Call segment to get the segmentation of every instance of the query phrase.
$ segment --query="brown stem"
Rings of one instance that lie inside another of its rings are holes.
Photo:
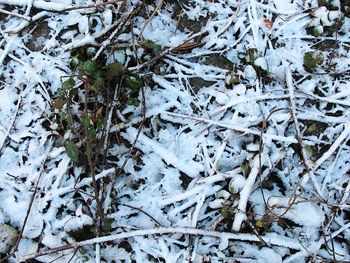
[[[98,184],[96,180],[95,167],[95,163],[91,155],[87,156],[88,161],[88,165],[89,173],[92,178],[94,191],[95,192],[96,210],[96,220],[97,236],[101,236],[102,232],[102,224],[104,215],[103,210],[103,206],[99,196],[100,190]],[[84,78],[84,89],[85,93],[84,106],[84,114],[87,115],[88,113],[88,99],[89,95],[90,81],[89,77]],[[88,143],[88,127],[84,127],[84,134],[86,143]]]

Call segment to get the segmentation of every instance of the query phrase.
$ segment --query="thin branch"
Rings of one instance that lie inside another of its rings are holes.
[[[61,12],[69,8],[73,7],[74,6],[60,3],[53,2],[51,1],[49,2],[41,0],[35,0],[37,1],[33,1],[33,7],[39,9],[41,9],[49,11]],[[27,6],[28,2],[29,1],[17,0],[0,0],[0,4],[13,5],[23,6]]]
[[[132,209],[134,209],[144,214],[154,221],[159,227],[165,227],[162,224],[151,215],[147,212],[140,208],[126,204],[119,203],[117,202],[118,205],[120,205],[131,208]]]
[[[254,135],[261,136],[261,131],[249,129],[250,128],[246,128],[239,126],[233,125],[229,123],[221,122],[210,120],[204,118],[191,116],[180,114],[165,111],[164,114],[175,117],[182,118],[190,119],[196,121],[200,123],[205,123],[211,125],[225,128],[229,129],[248,134],[252,134]],[[294,143],[294,144],[298,143],[297,139],[293,136],[281,136],[272,134],[264,133],[263,132],[262,136],[273,140],[280,141],[292,144]],[[314,143],[306,143],[311,145]]]
[[[9,15],[18,17],[28,21],[31,21],[31,17],[28,16],[15,13],[2,9],[0,9],[0,13],[3,13]]]
[[[240,192],[240,198],[238,204],[238,212],[235,214],[234,219],[232,226],[232,230],[235,231],[239,231],[241,227],[242,222],[246,219],[246,210],[249,197],[253,189],[254,183],[255,185],[256,178],[259,174],[260,169],[259,168],[259,155],[256,155],[250,163],[251,170],[242,190]]]
[[[91,9],[101,7],[108,5],[115,4],[115,3],[125,1],[123,0],[111,0],[113,1],[109,1],[100,3],[94,5],[80,6],[76,6],[70,7],[66,9],[62,10],[62,11],[66,12],[74,10],[87,9]]]
[[[260,242],[260,239],[256,235],[241,233],[243,234],[237,234],[229,232],[225,232],[211,231],[193,228],[180,227],[178,228],[168,227],[170,228],[159,228],[138,230],[127,232],[101,237],[65,245],[57,247],[43,251],[35,253],[31,253],[24,256],[20,261],[20,262],[41,256],[59,252],[84,246],[100,243],[113,241],[130,238],[130,237],[145,236],[153,235],[176,234],[182,234],[198,236],[204,236],[222,239],[223,238],[232,240],[236,240],[252,242]],[[304,251],[305,250],[301,244],[294,239],[279,235],[275,233],[260,236],[267,244],[283,247]]]
[[[108,45],[110,45],[113,39],[114,39],[121,29],[125,24],[128,21],[138,12],[141,6],[142,5],[135,5],[130,13],[126,16],[125,15],[118,24],[116,28],[110,35],[107,40],[104,41],[99,49],[95,55],[93,59],[94,60],[96,60],[98,58]]]
[[[323,199],[323,196],[321,188],[316,179],[314,172],[311,168],[312,164],[310,160],[307,155],[302,137],[301,130],[300,132],[300,127],[296,112],[296,107],[294,91],[292,73],[290,69],[290,66],[284,59],[283,64],[285,69],[285,73],[286,83],[289,93],[291,109],[291,111],[293,119],[295,125],[296,135],[297,140],[300,147],[301,148],[302,160],[307,171],[307,175],[311,178],[313,184],[318,195]],[[304,184],[307,180],[306,177],[303,181]]]
[[[345,127],[343,131],[331,146],[314,164],[312,168],[313,170],[314,171],[324,163],[337,149],[345,139],[347,139],[350,134],[350,122],[346,122],[344,125]]]
[[[140,65],[138,65],[135,67],[130,67],[129,70],[131,72],[137,72],[146,67],[150,66],[155,63],[166,55],[177,49],[182,46],[185,45],[193,40],[195,38],[203,35],[208,31],[201,31],[189,37],[189,39],[188,39],[179,45],[177,46],[168,48],[155,55],[152,59],[149,60]]]
[[[144,24],[139,34],[138,40],[139,39],[142,37],[144,31],[147,26],[151,21],[156,14],[158,10],[162,7],[163,3],[164,0],[159,0],[159,2],[154,10],[151,15]]]

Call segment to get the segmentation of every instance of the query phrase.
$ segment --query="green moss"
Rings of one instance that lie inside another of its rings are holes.
[[[140,79],[134,76],[127,76],[124,81],[125,86],[129,88],[133,91],[137,91],[141,88],[142,84],[140,80],[138,80]]]
[[[316,27],[312,26],[311,27],[307,27],[306,30],[307,34],[312,36],[317,37],[321,36],[321,32],[318,31]]]
[[[228,219],[233,216],[232,209],[229,207],[226,206],[222,208],[221,207],[220,214],[223,218]]]
[[[315,57],[313,52],[308,52],[304,54],[304,64],[303,64],[306,69],[312,71],[316,69],[317,65],[317,61],[316,57]]]

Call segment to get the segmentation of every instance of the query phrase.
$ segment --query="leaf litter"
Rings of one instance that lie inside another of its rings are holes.
[[[349,122],[349,6],[346,1],[240,1],[236,0],[218,1],[143,1],[131,0],[102,2],[65,0],[55,1],[24,1],[0,0],[0,89],[2,95],[0,109],[0,225],[18,232],[16,245],[1,254],[9,263],[35,259],[42,262],[296,262],[349,261],[349,201],[350,185],[348,176],[350,167]],[[90,177],[91,169],[79,160],[85,141],[71,131],[57,122],[59,110],[70,105],[75,105],[70,122],[81,120],[86,129],[92,125],[94,116],[106,114],[107,123],[98,126],[107,128],[103,145],[104,158],[99,160]],[[87,96],[76,81],[89,77],[97,82],[101,75],[96,67],[102,61],[108,74],[104,92],[95,91],[95,111],[81,117],[76,96]],[[74,50],[84,50],[85,62],[81,67],[86,76],[72,76],[71,64]],[[59,101],[60,89],[70,92],[76,84],[78,88],[69,100]],[[103,230],[96,229],[98,217],[98,200],[102,200]]]

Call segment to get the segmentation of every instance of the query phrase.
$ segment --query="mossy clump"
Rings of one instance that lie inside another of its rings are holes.
[[[306,52],[304,55],[303,60],[303,64],[305,69],[310,72],[315,71],[318,65],[321,65],[323,62],[323,57],[322,53],[318,52]]]

